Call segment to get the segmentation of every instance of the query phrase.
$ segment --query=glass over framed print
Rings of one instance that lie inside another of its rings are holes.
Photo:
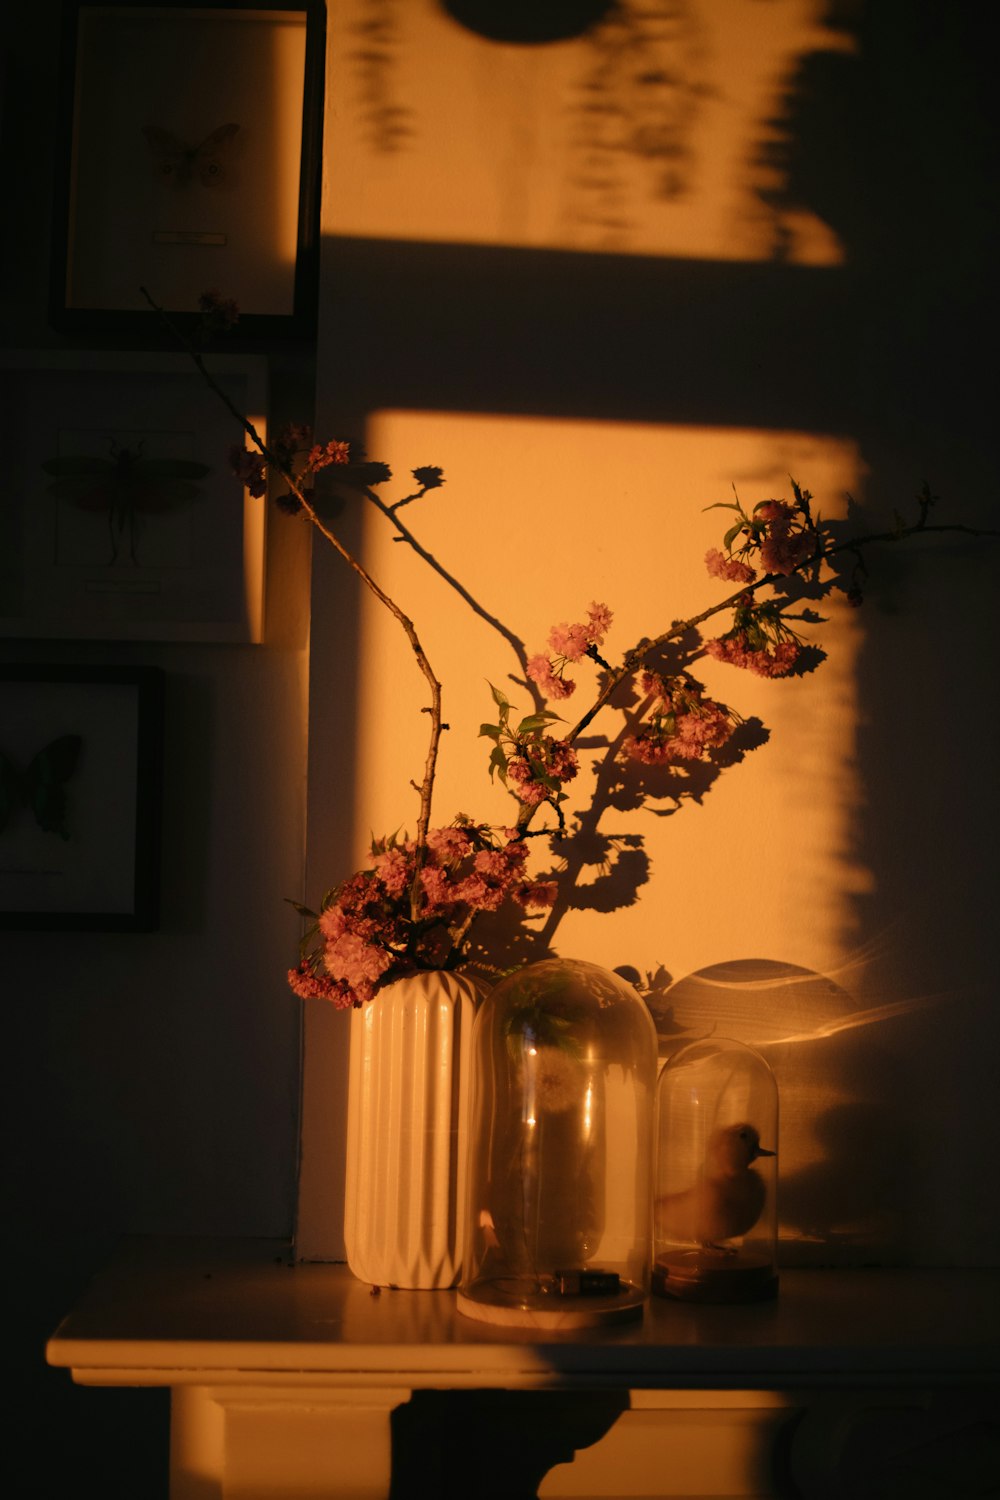
[[[187,357],[179,354],[66,351],[0,351],[0,445],[5,456],[5,496],[0,512],[0,637],[258,643],[263,633],[265,501],[251,495],[231,470],[230,449],[244,446],[244,428]],[[266,436],[266,360],[259,355],[205,356],[205,365],[224,396]]]
[[[149,931],[158,924],[163,720],[163,673],[155,667],[0,664],[0,928]]]
[[[69,2],[64,15],[60,95],[60,145],[54,219],[52,317],[62,330],[150,331],[157,319],[146,297],[175,316],[195,311],[200,294],[213,289],[240,307],[235,336],[307,333],[314,293],[322,82],[323,7],[309,0],[295,6],[251,3],[206,5]]]

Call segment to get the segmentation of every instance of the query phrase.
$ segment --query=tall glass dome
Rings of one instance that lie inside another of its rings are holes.
[[[778,1094],[771,1068],[757,1052],[738,1041],[715,1038],[688,1044],[667,1061],[657,1087],[653,1290],[661,1295],[699,1302],[742,1302],[766,1300],[777,1293],[777,1164]]]
[[[656,1036],[650,1013],[634,989],[617,975],[585,961],[552,958],[526,967],[503,980],[484,1001],[474,1027],[472,1104],[466,1220],[466,1254],[457,1307],[466,1315],[499,1324],[556,1328],[585,1326],[640,1316],[649,1285],[652,1127],[656,1066]]]

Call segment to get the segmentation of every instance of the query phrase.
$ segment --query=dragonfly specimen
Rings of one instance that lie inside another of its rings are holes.
[[[210,472],[209,465],[185,459],[144,458],[141,444],[134,448],[120,446],[112,440],[109,456],[75,455],[52,458],[43,462],[42,467],[54,479],[48,490],[58,499],[64,500],[85,511],[103,513],[107,519],[111,550],[110,563],[115,564],[126,536],[131,563],[138,564],[137,547],[142,518],[174,510],[197,497],[199,490],[197,482]]]

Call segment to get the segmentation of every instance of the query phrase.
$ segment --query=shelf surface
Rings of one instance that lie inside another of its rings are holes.
[[[782,1272],[777,1301],[756,1305],[706,1307],[650,1297],[641,1320],[618,1326],[553,1333],[494,1327],[459,1314],[454,1292],[381,1290],[377,1295],[341,1264],[293,1263],[288,1243],[272,1239],[136,1238],[127,1239],[48,1343],[48,1360],[88,1384],[170,1385],[234,1383],[512,1389],[589,1387],[786,1389],[821,1384],[980,1384],[1000,1380],[1000,1270],[794,1270]]]

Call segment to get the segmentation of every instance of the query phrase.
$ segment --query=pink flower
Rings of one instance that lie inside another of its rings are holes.
[[[314,973],[307,962],[303,961],[295,968],[288,971],[288,984],[295,994],[304,999],[320,998],[329,1000],[338,1009],[350,1008],[356,1003],[349,987],[343,983]]]
[[[339,905],[335,904],[328,907],[321,913],[317,924],[321,934],[327,942],[336,941],[348,928],[348,917]]]
[[[456,886],[456,897],[474,910],[495,911],[502,905],[507,893],[505,885],[494,885],[481,874],[472,872]]]
[[[656,738],[650,731],[640,730],[634,735],[626,736],[622,743],[622,753],[627,757],[648,765],[667,764],[673,759],[673,750],[668,741]]]
[[[306,462],[308,469],[312,471],[318,470],[333,464],[343,465],[350,462],[350,446],[348,442],[332,440],[324,445],[315,445],[309,452]]]
[[[479,851],[475,856],[473,863],[475,870],[482,875],[496,881],[508,880],[510,873],[509,863],[505,851],[489,849]]]
[[[526,675],[537,683],[547,697],[558,700],[567,698],[575,691],[576,683],[570,680],[565,680],[554,672],[552,664],[548,656],[540,653],[530,658],[526,666]]]
[[[242,481],[252,496],[261,497],[266,494],[266,467],[262,456],[258,453],[249,451],[239,445],[233,445],[229,452],[230,465],[236,477]]]
[[[785,502],[772,499],[762,503],[755,508],[755,517],[772,525],[776,528],[783,528],[787,530],[794,516],[790,506]]]
[[[756,571],[747,564],[734,558],[726,558],[718,548],[710,548],[705,555],[706,566],[710,575],[730,582],[751,583],[756,579]]]
[[[657,672],[643,671],[640,678],[643,693],[653,700],[647,711],[649,717],[634,734],[627,736],[622,745],[623,753],[628,757],[650,765],[668,763],[677,760],[695,760],[726,743],[732,734],[734,725],[731,713],[713,700],[703,698],[699,689],[682,676],[667,682]]]
[[[722,747],[729,739],[733,731],[733,724],[729,716],[721,706],[712,700],[703,700],[699,698],[696,705],[686,712],[679,714],[676,721],[677,754],[682,758],[691,759],[699,758],[710,749]]]
[[[424,866],[420,872],[420,882],[424,892],[429,912],[433,913],[441,908],[453,905],[457,898],[456,889],[445,870],[436,866]]]
[[[403,895],[410,883],[413,872],[411,860],[398,848],[392,848],[374,856],[373,866],[386,893],[392,899],[396,899]]]
[[[537,806],[551,795],[550,789],[541,782],[534,779],[534,774],[530,764],[522,755],[509,759],[506,772],[508,783],[514,782],[511,791],[525,806]]]
[[[773,534],[763,541],[760,549],[761,563],[767,573],[789,576],[812,556],[816,549],[817,539],[815,531],[805,530],[794,533]]]
[[[548,639],[549,646],[556,655],[561,655],[568,661],[578,661],[585,653],[590,642],[588,627],[584,624],[569,625],[565,623],[552,627]]]
[[[354,989],[363,981],[376,982],[392,964],[392,956],[379,946],[366,942],[354,932],[345,932],[324,949],[323,958],[324,966],[333,978],[343,980]]]
[[[517,903],[526,909],[543,909],[550,908],[556,901],[558,894],[558,884],[555,880],[526,882],[514,891],[514,898]]]
[[[795,665],[800,653],[800,646],[794,641],[788,640],[775,643],[770,650],[766,647],[750,648],[741,633],[706,642],[706,652],[715,659],[743,668],[764,678],[775,678],[787,675]]]
[[[578,775],[579,761],[575,749],[565,740],[554,740],[546,737],[545,744],[547,755],[547,768],[550,774],[560,781],[568,781]]]
[[[592,648],[596,650],[602,643],[604,634],[612,622],[612,613],[606,605],[592,602],[587,611],[587,621],[572,624],[562,623],[551,628],[547,642],[556,660],[541,652],[530,658],[526,666],[527,676],[538,684],[549,699],[565,699],[575,691],[576,683],[564,678],[563,669],[567,663],[578,661]]]
[[[596,648],[602,644],[604,636],[610,628],[613,621],[613,613],[605,604],[593,602],[588,606],[588,639]]]
[[[467,831],[458,827],[451,826],[428,831],[426,840],[429,851],[441,863],[459,860],[469,854],[472,848],[472,841]]]

